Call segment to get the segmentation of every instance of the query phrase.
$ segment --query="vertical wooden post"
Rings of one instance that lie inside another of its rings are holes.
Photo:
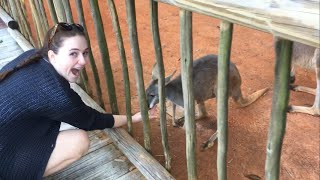
[[[186,129],[186,153],[187,161],[188,179],[190,180],[197,179],[196,156],[196,142],[195,119],[195,107],[194,103],[193,80],[192,76],[193,70],[193,48],[192,39],[193,41],[192,32],[192,12],[184,10],[180,10],[180,42],[181,70],[182,86],[183,90],[184,108],[184,113],[185,123],[184,125]]]
[[[66,22],[66,17],[65,10],[63,5],[62,0],[55,0],[53,1],[55,9],[55,10],[58,20],[58,22]]]
[[[123,76],[125,93],[126,107],[126,113],[127,121],[128,131],[132,136],[132,123],[131,104],[130,84],[130,83],[127,63],[125,50],[122,37],[121,32],[120,26],[117,13],[114,2],[113,0],[107,0],[108,6],[112,20],[113,28],[115,34],[117,39],[117,44],[120,58],[122,66],[122,72]]]
[[[94,20],[94,23],[98,42],[102,61],[104,68],[105,78],[108,90],[108,95],[111,108],[113,114],[119,114],[119,112],[117,102],[116,93],[114,84],[114,80],[111,66],[108,48],[106,38],[104,32],[103,23],[102,21],[100,12],[98,2],[97,0],[90,0],[91,13]]]
[[[89,49],[90,47],[89,55],[89,59],[92,70],[95,83],[96,94],[98,98],[98,104],[104,109],[105,109],[104,102],[102,98],[102,93],[100,83],[100,79],[98,73],[97,67],[91,50],[91,46],[90,39],[88,35],[88,33],[86,30],[87,41]],[[87,29],[86,27],[84,15],[82,4],[82,1],[80,0],[76,0],[76,3],[78,18],[79,23],[85,28],[83,29]]]
[[[268,136],[267,149],[267,154],[265,168],[265,172],[266,180],[275,180],[279,179],[279,178],[281,151],[284,136],[286,127],[286,116],[288,104],[289,96],[289,84],[291,64],[292,46],[293,42],[288,40],[278,39],[276,42],[276,62],[275,69],[274,90],[272,103],[271,120],[269,124]]]
[[[35,46],[31,32],[29,23],[28,23],[25,11],[25,6],[24,1],[20,0],[17,0],[17,5],[19,16],[20,16],[22,20],[22,24],[24,27],[26,31],[26,36],[28,37],[26,37],[32,45],[33,46]]]
[[[222,21],[220,27],[220,39],[218,61],[218,76],[217,105],[218,137],[218,143],[217,162],[218,180],[227,180],[227,156],[228,134],[228,95],[229,69],[231,49],[233,28],[233,24],[226,21]]]
[[[18,22],[19,26],[19,31],[23,34],[25,35],[25,29],[22,23],[22,19],[20,18],[23,18],[19,15],[18,8],[17,6],[20,4],[17,4],[16,0],[11,0],[10,2],[9,0],[10,7],[12,10],[12,14],[13,12],[12,16],[14,20]]]
[[[58,22],[58,20],[54,5],[53,0],[47,0],[48,5],[50,14],[53,22],[55,24],[59,23]]]
[[[148,113],[148,109],[145,91],[143,76],[143,70],[141,61],[141,57],[139,47],[138,36],[136,24],[135,0],[126,0],[126,10],[129,36],[130,40],[131,47],[131,51],[134,63],[135,75],[138,93],[139,99],[139,103],[144,125],[143,127],[144,135],[144,145],[147,151],[151,152],[150,135],[150,123]]]
[[[69,0],[64,0],[62,1],[63,5],[64,9],[65,9],[66,19],[67,21],[65,22],[72,23],[74,22],[72,14],[72,12]]]
[[[38,42],[38,46],[41,47],[43,42],[44,36],[45,36],[43,28],[41,24],[40,18],[37,10],[35,6],[35,2],[34,1],[36,0],[29,0],[29,3],[31,8],[33,20],[34,20],[37,33]]]
[[[40,17],[40,21],[42,26],[42,29],[44,34],[44,36],[49,28],[48,21],[44,8],[43,3],[43,1],[41,0],[36,0],[34,1],[35,3],[36,8],[38,11],[38,13]]]
[[[165,93],[165,77],[164,79],[165,73],[163,60],[161,42],[159,30],[158,17],[158,2],[153,1],[155,0],[150,0],[151,21],[152,35],[154,43],[155,52],[156,56],[156,60],[159,74],[158,79],[159,91],[158,89],[159,94],[160,114],[160,122],[162,138],[162,143],[164,151],[165,159],[166,163],[165,164],[166,169],[169,170],[171,169],[171,157],[169,149],[168,138],[167,128],[166,117]]]

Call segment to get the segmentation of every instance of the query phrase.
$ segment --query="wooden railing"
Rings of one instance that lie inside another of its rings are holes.
[[[282,1],[256,1],[214,0],[150,0],[151,24],[155,51],[159,72],[160,116],[162,138],[167,170],[171,167],[171,157],[168,145],[166,124],[164,78],[165,71],[164,69],[158,21],[158,2],[169,4],[180,8],[180,19],[181,71],[183,83],[183,89],[186,131],[186,143],[188,179],[197,179],[195,144],[194,99],[192,89],[192,64],[193,58],[192,49],[192,13],[198,13],[221,19],[220,32],[217,106],[218,132],[218,157],[217,161],[218,179],[227,179],[227,170],[226,161],[228,133],[228,80],[228,68],[230,61],[230,53],[232,41],[233,24],[239,24],[251,28],[270,33],[279,39],[276,42],[276,66],[274,84],[274,91],[267,149],[266,172],[266,179],[279,179],[279,168],[282,142],[286,125],[286,110],[288,103],[289,92],[288,88],[289,80],[288,80],[291,62],[292,41],[296,41],[319,48],[319,1],[292,1],[288,0]],[[45,33],[48,28],[48,18],[53,24],[61,21],[74,22],[69,1],[59,0],[48,0],[46,6],[49,10],[50,17],[45,13],[43,1],[39,0],[29,0],[29,3],[19,0],[6,1],[0,0],[0,5],[19,22],[21,33],[36,47],[40,47]],[[150,127],[143,75],[143,68],[141,60],[136,22],[135,0],[125,0],[130,42],[140,107],[144,121],[143,127],[144,137],[144,145],[147,151],[151,151],[150,140]],[[113,113],[119,113],[106,38],[104,32],[102,19],[106,16],[101,16],[97,0],[89,0],[92,18],[93,18],[104,71],[110,105]],[[116,9],[113,0],[107,0],[122,66],[126,99],[126,112],[128,119],[128,131],[132,133],[131,116],[131,101],[128,69],[124,47]],[[104,107],[100,82],[95,61],[92,54],[90,54],[90,62],[93,73],[97,100],[100,106]],[[75,0],[78,18],[75,22],[80,23],[86,28],[85,17],[90,16],[88,12],[83,11],[81,0]],[[82,77],[83,85],[88,94],[93,94],[87,84],[87,75],[83,72]],[[33,22],[28,19],[26,9],[31,9]],[[34,39],[29,25],[33,25],[36,35]]]

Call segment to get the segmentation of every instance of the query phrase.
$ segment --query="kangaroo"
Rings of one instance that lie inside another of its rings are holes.
[[[193,61],[193,86],[194,98],[197,104],[199,111],[199,119],[207,115],[207,114],[204,102],[209,99],[215,98],[217,93],[217,79],[218,59],[217,55],[207,55]],[[255,101],[267,92],[268,88],[265,88],[258,91],[247,97],[243,97],[241,89],[241,78],[238,70],[236,66],[230,61],[229,76],[229,97],[232,97],[236,104],[241,107],[245,107],[249,105]],[[184,106],[183,99],[182,83],[181,78],[181,74],[175,78],[171,80],[172,77],[175,72],[169,76],[165,78],[165,85],[166,99],[170,100],[173,104],[173,116],[172,122],[173,126],[177,126],[175,118],[175,113],[176,105],[183,107]],[[157,104],[159,103],[158,84],[158,78],[157,67],[155,63],[152,72],[152,79],[146,90],[147,99],[149,108],[153,108]],[[208,148],[212,146],[213,142],[216,138],[216,132],[203,147],[204,148]]]
[[[309,69],[315,69],[316,75],[316,81],[317,85],[316,89],[311,88],[307,87],[299,86],[291,84],[291,89],[295,91],[297,91],[309,93],[315,95],[315,99],[314,103],[312,107],[298,106],[289,106],[289,112],[297,112],[304,113],[316,116],[320,116],[320,49],[299,43],[295,42],[293,45],[292,62],[294,65],[303,67]],[[291,77],[292,83],[293,83],[295,79],[294,72],[294,68],[292,68],[291,73]]]

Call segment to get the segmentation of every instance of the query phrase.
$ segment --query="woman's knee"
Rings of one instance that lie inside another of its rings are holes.
[[[77,147],[78,147],[80,155],[82,156],[88,152],[90,144],[90,139],[89,141],[88,133],[86,131],[82,130],[78,130],[77,135],[76,137],[75,135],[74,142]]]

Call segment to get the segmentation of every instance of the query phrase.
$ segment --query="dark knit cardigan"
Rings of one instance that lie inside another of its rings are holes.
[[[0,82],[0,179],[10,180],[31,179],[42,179],[47,164],[50,156],[55,146],[61,122],[65,122],[84,130],[91,130],[109,128],[114,127],[114,117],[110,114],[103,114],[85,105],[82,101],[78,94],[73,91],[66,79],[65,79],[56,72],[52,65],[43,59],[38,62],[28,65],[16,71],[5,79]],[[21,55],[1,69],[0,72],[3,72],[14,67],[23,60],[35,53],[35,50],[30,50]]]

